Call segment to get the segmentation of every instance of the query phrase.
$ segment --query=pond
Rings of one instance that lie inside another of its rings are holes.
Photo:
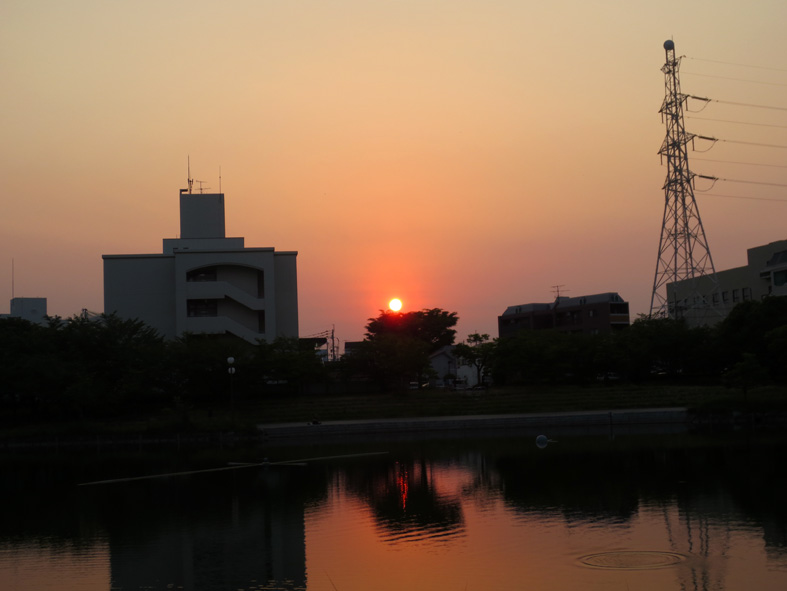
[[[787,437],[778,433],[741,431],[705,434],[563,434],[537,446],[533,433],[454,439],[180,451],[163,449],[114,452],[99,449],[75,452],[4,454],[0,543],[0,588],[18,591],[202,590],[414,591],[427,590],[464,591],[514,589],[563,590],[787,590],[787,477],[780,467],[787,445]],[[226,466],[228,461],[256,462],[269,455],[272,465],[79,487],[89,481]],[[317,457],[328,459],[277,465],[276,461]]]

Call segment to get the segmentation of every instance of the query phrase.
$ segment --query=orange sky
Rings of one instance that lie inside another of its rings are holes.
[[[459,336],[476,331],[497,335],[496,318],[509,305],[553,300],[556,284],[566,296],[616,291],[631,302],[632,317],[648,311],[663,209],[664,169],[657,154],[665,132],[658,111],[664,95],[662,42],[671,36],[684,59],[681,74],[684,92],[732,102],[787,107],[787,38],[783,33],[787,6],[782,0],[741,2],[551,2],[456,0],[246,2],[137,2],[5,0],[0,8],[0,172],[3,213],[0,223],[0,311],[7,311],[14,260],[14,295],[48,297],[49,313],[69,317],[83,308],[103,312],[102,254],[161,252],[161,240],[178,234],[178,190],[185,185],[188,155],[193,176],[212,190],[226,193],[228,236],[245,236],[247,245],[298,251],[301,336],[335,328],[340,341],[361,339],[365,321],[398,295],[408,310],[438,306],[459,313]],[[687,120],[687,131],[782,148],[722,142],[709,152],[689,154],[693,171],[728,178],[787,185],[787,169],[734,164],[728,162],[784,164],[787,112],[715,103]],[[739,197],[787,199],[784,187],[723,182],[697,199],[717,270],[744,264],[746,248],[785,238],[785,203]]]

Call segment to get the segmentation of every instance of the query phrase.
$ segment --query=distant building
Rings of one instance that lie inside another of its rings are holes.
[[[576,297],[558,297],[553,303],[532,303],[508,307],[502,315],[498,317],[498,328],[500,338],[512,336],[523,330],[537,330],[552,329],[565,332],[595,334],[611,332],[630,326],[629,304],[616,293],[606,293]]]
[[[478,385],[478,378],[476,368],[473,366],[462,362],[454,353],[455,345],[448,345],[442,347],[429,356],[430,365],[436,376],[430,382],[430,386],[439,388],[460,389],[465,389]]]
[[[705,324],[714,324],[723,320],[738,303],[748,300],[760,300],[768,296],[787,296],[787,239],[747,249],[747,265],[726,270],[716,271],[715,276],[703,276],[667,284],[667,296],[670,318],[685,318],[690,325]],[[699,308],[705,312],[702,316],[695,313]]]
[[[0,314],[0,318],[20,318],[35,323],[43,325],[47,324],[47,298],[33,297],[15,297],[10,300],[10,314]]]
[[[224,194],[193,194],[180,191],[180,239],[163,239],[163,254],[104,255],[104,308],[106,313],[116,313],[122,318],[139,319],[155,329],[166,338],[174,338],[187,333],[233,334],[255,344],[259,340],[270,341],[277,337],[298,337],[298,316],[296,252],[276,252],[274,248],[245,248],[243,237],[225,238]]]

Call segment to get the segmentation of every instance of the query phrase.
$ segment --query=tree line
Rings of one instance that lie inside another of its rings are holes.
[[[365,339],[337,362],[326,363],[319,355],[313,340],[282,338],[254,345],[233,337],[189,334],[168,341],[142,322],[105,314],[98,319],[52,318],[43,326],[14,318],[0,319],[0,408],[5,416],[68,419],[127,417],[168,408],[226,406],[231,389],[247,399],[256,397],[356,391],[394,391],[406,389],[410,382],[425,383],[435,376],[429,357],[444,346],[455,344],[457,313],[435,308],[405,313],[383,312],[367,321]],[[477,370],[479,379],[502,385],[569,383],[583,385],[622,380],[639,383],[660,380],[713,384],[722,383],[745,389],[762,383],[787,383],[787,297],[742,302],[716,327],[690,328],[682,321],[641,317],[624,330],[599,335],[571,334],[551,330],[522,332],[512,338],[490,339],[488,335],[475,334],[453,347],[454,355]],[[230,356],[236,373],[228,374]]]
[[[658,380],[667,380],[712,384],[723,383],[730,386],[745,388],[770,382],[783,383],[787,380],[787,298],[772,297],[757,301],[747,301],[737,305],[724,320],[715,326],[690,327],[682,320],[641,316],[625,329],[602,335],[570,334],[553,331],[525,331],[512,338],[498,340],[488,369],[498,383],[564,382],[585,383],[592,381],[624,380],[637,383]]]

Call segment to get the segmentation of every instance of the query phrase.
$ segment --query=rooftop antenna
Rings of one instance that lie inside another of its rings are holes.
[[[188,189],[181,189],[179,193],[185,193],[192,194],[192,188],[194,180],[191,178],[190,169],[190,156],[187,156],[187,181]]]
[[[203,195],[204,189],[210,189],[210,187],[203,187],[203,184],[207,182],[205,181],[197,180],[193,181],[199,183],[199,193]]]
[[[219,194],[223,193],[222,192],[221,187],[221,165],[219,168]]]

